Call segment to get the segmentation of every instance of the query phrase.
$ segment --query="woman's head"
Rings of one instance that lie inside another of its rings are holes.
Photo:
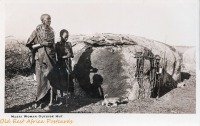
[[[67,41],[69,34],[69,33],[66,29],[62,29],[60,32],[60,36],[62,40],[63,39]]]
[[[42,24],[49,26],[50,26],[51,22],[51,16],[48,14],[42,14],[40,19],[41,19]]]

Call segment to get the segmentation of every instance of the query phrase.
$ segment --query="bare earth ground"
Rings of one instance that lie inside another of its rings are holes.
[[[11,79],[10,80],[6,79],[5,88],[6,91],[5,96],[5,113],[26,112],[37,112],[70,113],[169,113],[173,114],[190,113],[196,113],[196,75],[194,72],[190,72],[191,76],[188,80],[184,80],[186,86],[183,88],[176,88],[172,90],[163,96],[159,100],[151,99],[142,99],[131,102],[114,107],[110,107],[102,106],[100,99],[81,98],[77,98],[69,99],[67,105],[56,105],[52,107],[50,111],[45,111],[47,110],[37,108],[36,110],[34,107],[33,102],[35,99],[36,87],[36,83],[31,76],[26,77],[24,76],[17,76]]]

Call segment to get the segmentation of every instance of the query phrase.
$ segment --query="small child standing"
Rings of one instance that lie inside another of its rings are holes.
[[[63,98],[63,91],[67,91],[68,92],[72,95],[74,94],[74,87],[72,75],[71,58],[73,58],[74,57],[71,43],[69,42],[67,42],[69,34],[70,33],[66,30],[64,29],[60,31],[60,38],[61,38],[60,42],[57,42],[55,46],[57,55],[57,61],[58,65],[61,75],[61,83],[65,83],[64,87],[66,87],[66,89],[60,89],[60,93],[62,98]]]

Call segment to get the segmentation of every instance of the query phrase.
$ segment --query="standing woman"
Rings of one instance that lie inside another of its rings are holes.
[[[51,22],[51,18],[49,14],[43,14],[41,17],[42,24],[38,25],[29,38],[26,44],[27,47],[31,50],[32,54],[32,60],[33,58],[32,65],[35,70],[37,83],[36,105],[38,105],[36,107],[40,106],[42,107],[48,104],[50,98],[50,90],[51,86],[55,85],[55,81],[56,77],[54,72],[53,69],[54,68],[56,63],[56,59],[54,45],[54,32],[52,28],[53,27],[50,27]],[[50,105],[53,103],[51,102],[49,104]]]
[[[61,73],[60,84],[63,88],[60,89],[61,97],[63,97],[63,91],[67,91],[73,95],[74,93],[74,86],[72,78],[72,74],[71,59],[72,58],[74,57],[72,49],[72,46],[70,42],[67,42],[69,34],[70,33],[66,30],[64,29],[60,31],[60,35],[61,41],[56,43],[56,46],[55,46],[57,54],[58,65]]]

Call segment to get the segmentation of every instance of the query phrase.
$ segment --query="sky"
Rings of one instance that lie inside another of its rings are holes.
[[[122,2],[121,0],[113,1],[106,1],[102,0],[94,1],[85,1],[85,2],[76,0],[75,2],[67,0],[68,1],[52,1],[44,1],[40,2],[26,1],[17,2],[11,1],[5,4],[6,13],[6,17],[5,22],[6,22],[5,33],[6,36],[15,36],[16,38],[23,39],[27,40],[30,35],[37,25],[41,24],[40,17],[42,14],[47,13],[51,15],[52,21],[51,25],[55,32],[57,38],[61,29],[67,29],[70,34],[84,34],[105,33],[126,34],[130,34],[147,38],[159,41],[164,42],[171,45],[185,45],[194,46],[198,42],[199,30],[199,19],[198,0],[134,0],[130,1],[126,0]]]

